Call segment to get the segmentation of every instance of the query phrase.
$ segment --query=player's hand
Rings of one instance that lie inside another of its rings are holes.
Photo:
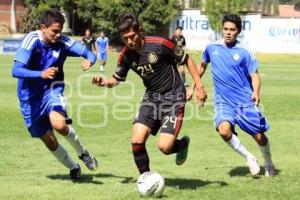
[[[186,99],[187,101],[191,100],[193,96],[194,90],[193,88],[188,88],[186,92]]]
[[[85,61],[84,59],[81,65],[83,71],[87,71],[92,65],[92,64],[89,60],[85,59]]]
[[[50,80],[55,78],[55,77],[58,72],[58,67],[50,67],[48,68],[42,72],[42,78],[45,79],[50,79]]]
[[[196,101],[199,106],[199,107],[203,107],[205,102],[207,98],[207,94],[204,88],[205,87],[201,87],[196,89],[197,95],[197,99]]]
[[[103,80],[101,76],[94,76],[92,80],[92,84],[99,86],[101,86]]]
[[[251,98],[255,105],[258,106],[260,102],[260,98],[258,93],[254,92],[253,91],[252,96]]]

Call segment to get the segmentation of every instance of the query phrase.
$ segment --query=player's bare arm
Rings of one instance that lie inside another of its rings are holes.
[[[45,79],[54,79],[55,77],[58,72],[58,67],[51,67],[49,68],[48,68],[42,72],[42,78]]]
[[[108,79],[104,79],[100,76],[94,76],[92,80],[92,84],[96,85],[100,87],[105,87],[112,88],[118,85],[120,82],[113,77],[112,77]]]
[[[205,62],[201,61],[197,66],[197,67],[199,74],[200,78],[202,77],[206,70],[207,66],[207,64]],[[187,91],[186,99],[189,100],[191,100],[196,86],[195,83],[194,79],[191,85],[192,86],[188,88]]]
[[[259,75],[257,71],[256,72],[251,74],[252,82],[253,91],[252,96],[252,101],[257,105],[259,105],[260,99],[260,87],[261,83]]]
[[[191,75],[193,79],[194,87],[196,89],[197,95],[197,100],[196,98],[197,103],[201,106],[203,106],[206,100],[207,96],[206,92],[204,88],[204,86],[202,82],[197,68],[195,63],[191,57],[189,57],[187,63],[188,68]]]

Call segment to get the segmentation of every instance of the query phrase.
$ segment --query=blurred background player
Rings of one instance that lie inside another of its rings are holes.
[[[96,40],[96,45],[98,57],[100,64],[100,71],[101,73],[102,71],[103,73],[107,58],[107,54],[109,42],[108,36],[107,38],[102,30],[100,33],[100,38],[99,36]]]
[[[55,137],[53,129],[65,137],[65,138],[75,149],[80,159],[84,162],[88,169],[93,170],[97,167],[97,161],[86,149],[81,143],[74,128],[66,123],[66,99],[63,95],[64,87],[64,80],[63,65],[68,55],[79,57],[80,55],[86,59],[82,62],[82,70],[88,70],[96,61],[96,56],[87,48],[78,42],[76,43],[66,36],[61,34],[64,22],[64,17],[58,10],[55,9],[45,12],[41,19],[40,30],[28,33],[23,40],[20,48],[17,52],[15,57],[12,75],[18,78],[18,95],[20,102],[21,111],[26,125],[32,137],[41,139],[54,156],[65,166],[70,169],[70,179],[79,179],[81,172],[80,166],[72,159],[68,153]]]
[[[160,129],[160,133],[157,145],[161,152],[167,155],[177,153],[176,158],[176,164],[180,165],[184,163],[187,157],[190,138],[186,136],[178,140],[177,138],[181,128],[183,118],[186,99],[186,91],[177,69],[177,63],[186,64],[196,84],[197,92],[197,100],[202,106],[206,98],[206,93],[204,89],[198,72],[195,64],[191,57],[180,47],[171,42],[170,40],[158,37],[141,36],[142,29],[136,16],[130,13],[119,15],[118,28],[123,42],[125,46],[119,56],[117,67],[112,77],[104,80],[99,76],[94,76],[93,83],[101,87],[113,87],[118,85],[121,81],[125,81],[129,70],[133,70],[138,75],[142,78],[146,90],[138,114],[134,120],[133,131],[131,141],[134,160],[138,169],[141,174],[150,170],[149,163],[149,159],[145,144],[150,134],[155,135]]]
[[[176,44],[178,46],[183,47],[181,48],[185,49],[186,43],[185,37],[183,36],[182,31],[182,27],[178,26],[177,26],[175,30],[175,33],[172,35],[171,39],[175,45]],[[186,82],[185,68],[184,65],[178,65],[178,70],[181,77],[183,81],[185,86],[188,86]]]
[[[86,29],[85,34],[82,38],[82,43],[90,50],[94,52],[96,52],[95,42],[95,38],[92,35],[90,31],[90,29]]]
[[[203,53],[203,60],[200,64],[200,76],[204,74],[207,64],[211,62],[211,69],[215,92],[214,103],[215,120],[214,123],[217,130],[224,141],[238,153],[245,158],[250,171],[253,176],[259,175],[260,167],[255,156],[251,153],[243,146],[238,138],[234,128],[236,124],[244,131],[253,137],[259,146],[265,161],[264,165],[265,169],[265,176],[274,176],[276,173],[274,165],[271,158],[270,143],[268,139],[264,133],[269,130],[269,125],[262,113],[258,110],[258,106],[260,99],[260,78],[258,72],[258,64],[257,60],[249,50],[236,39],[241,31],[242,25],[241,19],[238,15],[232,14],[228,14],[223,17],[222,28],[224,39],[208,45]],[[187,98],[190,98],[190,91]]]

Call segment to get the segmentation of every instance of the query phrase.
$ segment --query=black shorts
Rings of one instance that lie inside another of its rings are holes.
[[[143,124],[151,129],[151,134],[156,135],[160,128],[160,133],[165,133],[174,134],[177,138],[177,136],[180,131],[182,124],[184,113],[185,106],[185,102],[172,102],[168,101],[159,103],[147,100],[143,100],[140,107],[138,114],[135,118],[134,123],[139,123]]]

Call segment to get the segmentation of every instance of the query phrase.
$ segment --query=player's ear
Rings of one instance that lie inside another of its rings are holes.
[[[40,29],[42,30],[46,28],[46,25],[44,24],[40,24]]]

